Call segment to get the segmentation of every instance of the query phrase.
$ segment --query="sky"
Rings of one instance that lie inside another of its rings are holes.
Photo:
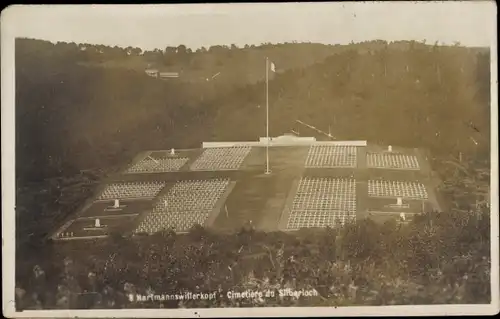
[[[399,3],[391,2],[345,3],[339,2],[319,3],[193,4],[161,5],[75,5],[11,6],[2,12],[2,27],[6,26],[14,36],[56,41],[139,47],[145,50],[183,44],[193,49],[203,46],[236,44],[241,47],[246,44],[296,42],[314,42],[328,44],[344,44],[379,39],[388,41],[412,40],[452,44],[457,41],[466,46],[492,46],[496,32],[496,10],[494,1],[470,1],[466,2],[445,2]]]

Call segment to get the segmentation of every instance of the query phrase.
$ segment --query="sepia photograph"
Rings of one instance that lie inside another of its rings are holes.
[[[172,4],[154,5],[14,5],[1,11],[2,117],[2,257],[3,315],[10,318],[29,317],[191,317],[424,315],[496,314],[500,311],[498,241],[498,121],[496,3],[492,1],[404,2],[365,2]]]

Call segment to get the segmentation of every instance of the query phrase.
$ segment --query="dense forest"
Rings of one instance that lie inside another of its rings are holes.
[[[112,172],[143,150],[199,147],[203,140],[256,140],[265,133],[265,58],[269,57],[278,68],[269,81],[270,133],[275,136],[294,130],[302,135],[322,137],[295,122],[300,120],[332,133],[337,139],[362,139],[370,142],[428,149],[435,157],[433,165],[446,183],[442,191],[455,203],[454,210],[440,219],[436,226],[419,228],[423,222],[418,220],[402,229],[398,225],[357,226],[371,229],[374,237],[379,230],[386,237],[378,239],[393,253],[395,242],[403,244],[398,259],[368,265],[371,270],[405,283],[399,287],[413,292],[399,301],[393,301],[402,291],[385,288],[394,297],[373,297],[373,304],[408,303],[424,303],[439,295],[452,296],[440,289],[463,289],[445,302],[486,302],[489,295],[489,236],[489,219],[481,215],[468,215],[473,206],[469,191],[489,182],[489,148],[490,142],[489,49],[431,45],[413,41],[392,42],[376,41],[346,45],[325,45],[309,43],[264,44],[260,46],[214,46],[193,51],[183,45],[144,52],[139,48],[120,48],[86,44],[58,43],[29,39],[16,39],[16,222],[18,273],[18,284],[31,293],[21,298],[27,307],[56,307],[57,300],[43,301],[40,292],[49,288],[30,277],[36,254],[44,254],[52,264],[42,266],[46,276],[60,277],[61,272],[67,274],[65,256],[84,266],[70,282],[60,279],[63,291],[74,284],[84,290],[120,289],[122,267],[115,264],[128,258],[137,259],[128,270],[136,278],[135,285],[143,286],[141,277],[152,273],[150,259],[156,262],[164,249],[190,249],[198,245],[187,237],[169,235],[168,240],[153,238],[142,241],[163,242],[148,252],[146,248],[150,243],[132,242],[122,238],[110,238],[129,247],[133,256],[117,257],[113,270],[100,269],[101,255],[91,266],[77,258],[87,257],[77,248],[57,247],[43,240],[49,231],[88,197],[101,178]],[[432,292],[411,294],[429,284],[431,279],[410,275],[408,265],[417,245],[424,252],[428,243],[439,243],[434,249],[448,253],[441,262],[428,260],[437,250],[421,253],[430,270],[443,273],[440,262],[452,267],[457,257],[465,263],[462,270],[448,268],[448,274],[458,273],[470,276],[461,281],[444,276],[435,281]],[[220,241],[220,247],[231,245],[235,235],[218,235],[199,230],[202,234],[202,248],[182,258],[171,256],[173,268],[189,266],[203,274],[205,261],[222,259],[205,246]],[[340,260],[326,252],[317,253],[295,252],[305,267],[292,268],[302,273],[297,278],[308,278],[315,258],[331,258],[330,266],[349,261],[355,264],[367,258],[354,247],[342,248],[346,252]],[[281,240],[291,246],[300,247],[289,234],[251,234],[256,246],[268,245],[271,252],[276,252],[275,242]],[[345,279],[366,292],[383,291],[381,287],[367,286],[368,280],[360,278],[368,270],[359,268]],[[143,71],[149,67],[181,73],[180,78],[165,80],[150,77]],[[327,229],[308,244],[320,249],[332,236]],[[348,296],[347,291],[334,293],[348,304],[356,304],[369,295]],[[89,271],[100,276],[94,288],[83,288]],[[226,276],[227,265],[222,261],[215,272],[214,282],[206,283],[212,289],[217,276]],[[270,279],[271,261],[257,277]],[[460,165],[446,165],[447,161],[459,157],[464,159]],[[357,232],[350,242],[357,243],[367,236]],[[263,261],[250,258],[245,268]],[[95,308],[107,302],[95,300],[89,303]],[[301,287],[315,285],[305,281],[294,284]],[[82,298],[70,304],[82,308]],[[113,247],[116,243],[102,242],[99,246]],[[323,293],[327,304],[331,304],[331,295]],[[440,233],[429,240],[428,231]],[[109,303],[118,304],[115,294]],[[63,299],[70,303],[68,295],[62,293]],[[185,288],[181,282],[172,287]],[[289,279],[280,276],[281,284]],[[464,237],[452,237],[460,232]],[[380,251],[371,251],[376,256]]]
[[[325,61],[303,69],[294,69],[278,76],[270,83],[271,136],[288,131],[298,118],[326,131],[330,126],[332,135],[339,139],[362,139],[370,142],[428,148],[442,154],[461,151],[470,152],[475,144],[470,141],[471,137],[484,147],[489,148],[489,113],[488,96],[489,78],[481,73],[490,66],[482,56],[463,48],[444,48],[428,46],[418,46],[408,52],[387,49],[363,54],[353,50],[328,57]],[[216,125],[217,138],[250,138],[263,130],[264,114],[255,111],[255,105],[263,102],[263,97],[257,93],[264,91],[264,85],[255,85],[249,88],[238,89],[231,97],[221,97],[220,108],[226,110],[219,112],[217,123],[230,123],[232,127]],[[228,132],[239,132],[238,136]]]
[[[178,48],[155,52],[157,59],[167,64],[174,50],[180,65],[190,66],[188,59],[201,59],[205,76],[222,73],[211,81],[198,81],[196,77],[185,76],[182,81],[161,81],[147,76],[143,69],[102,67],[102,61],[129,61],[133,67],[135,59],[154,60],[154,52],[138,54],[141,50],[110,48],[19,39],[16,46],[16,139],[18,183],[99,167],[106,167],[122,163],[143,149],[198,147],[203,140],[256,139],[265,132],[265,111],[258,107],[265,105],[265,57],[269,56],[280,71],[270,80],[270,134],[276,135],[299,129],[304,135],[316,134],[297,127],[296,120],[301,120],[326,131],[330,127],[333,135],[340,139],[366,139],[372,142],[427,148],[447,154],[458,151],[475,152],[476,147],[483,151],[489,148],[489,51],[459,47],[441,47],[412,42],[405,46],[400,43],[370,42],[363,45],[341,46],[326,46],[315,44],[287,44],[240,49],[215,46],[209,49],[192,52]],[[228,71],[223,73],[217,63],[209,63],[214,56],[239,68],[224,66]],[[256,84],[252,72],[260,73]]]

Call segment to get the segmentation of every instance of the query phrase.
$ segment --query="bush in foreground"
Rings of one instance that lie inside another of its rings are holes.
[[[490,228],[489,213],[452,213],[430,213],[419,216],[405,225],[394,221],[378,224],[370,220],[363,220],[339,229],[307,229],[292,233],[267,233],[244,229],[235,234],[219,234],[197,227],[184,236],[168,231],[150,236],[130,238],[113,237],[103,241],[53,245],[49,254],[35,266],[35,262],[17,286],[17,307],[21,309],[46,308],[200,307],[249,306],[320,306],[473,303],[490,303]],[[146,301],[130,300],[128,295],[179,295],[188,292],[214,293],[213,300],[164,300]],[[261,298],[232,299],[227,296],[227,291],[242,292],[246,290],[275,293]],[[287,291],[315,291],[314,295],[301,297],[285,296]]]

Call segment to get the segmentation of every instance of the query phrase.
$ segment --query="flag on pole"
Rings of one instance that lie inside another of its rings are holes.
[[[276,72],[275,65],[273,62],[270,62],[270,69],[272,72]]]
[[[266,57],[266,137],[267,141],[266,150],[266,174],[270,174],[269,165],[269,140],[270,142],[269,133],[269,69],[274,73],[276,72],[274,63],[272,62]]]

